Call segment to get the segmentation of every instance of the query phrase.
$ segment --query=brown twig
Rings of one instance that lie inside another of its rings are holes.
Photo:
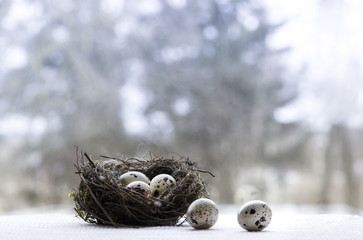
[[[94,200],[111,223],[114,227],[117,227],[117,225],[112,219],[108,213],[104,208],[97,198],[94,194],[92,190],[87,183],[84,185],[87,187],[88,191],[91,195]],[[82,175],[80,176],[83,181],[86,182],[86,180],[85,180],[83,176]]]
[[[93,168],[94,166],[95,168],[95,164],[94,163],[86,152],[84,154],[87,159]]]

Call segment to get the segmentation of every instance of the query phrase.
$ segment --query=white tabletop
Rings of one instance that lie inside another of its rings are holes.
[[[100,226],[86,223],[69,213],[20,214],[0,216],[0,240],[15,240],[50,239],[54,240],[63,239],[85,239],[89,240],[112,239],[118,240],[153,239],[157,240],[168,239],[196,239],[200,240],[227,239],[252,240],[264,239],[276,239],[280,240],[285,239],[330,240],[338,239],[363,240],[363,217],[354,215],[332,214],[313,214],[291,213],[282,212],[274,214],[270,225],[263,232],[247,232],[238,225],[236,213],[222,211],[215,226],[208,230],[195,230],[186,223],[179,227],[158,227],[136,228],[117,228]]]

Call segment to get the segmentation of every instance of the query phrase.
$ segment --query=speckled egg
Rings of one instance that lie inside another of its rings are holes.
[[[160,196],[167,191],[176,186],[176,180],[171,176],[167,174],[159,174],[152,179],[150,183],[151,192],[151,196],[155,197],[159,197]]]
[[[196,200],[189,206],[187,211],[186,218],[187,221],[193,228],[198,229],[208,229],[210,228],[217,222],[219,210],[218,210],[217,206],[212,200],[204,198],[199,198],[201,199]]]
[[[249,231],[260,231],[266,228],[269,224],[271,220],[272,216],[272,212],[269,206],[265,202],[257,200],[253,200],[246,203],[242,206],[238,213],[238,222],[241,227]]]
[[[135,171],[131,171],[123,174],[119,177],[119,182],[122,186],[126,186],[132,182],[137,181],[141,181],[147,183],[145,184],[149,184],[150,182],[149,178],[144,174],[140,172]]]
[[[146,196],[151,193],[150,187],[149,185],[142,181],[135,181],[128,184],[126,188],[133,191],[137,192],[145,196]]]

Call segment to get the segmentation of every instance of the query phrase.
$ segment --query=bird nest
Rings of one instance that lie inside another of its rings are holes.
[[[88,223],[95,223],[105,225],[111,225],[115,227],[128,226],[173,226],[183,222],[184,216],[189,205],[195,200],[199,198],[208,196],[205,186],[204,180],[201,178],[200,173],[208,173],[214,176],[209,172],[198,169],[196,163],[191,161],[187,157],[175,155],[171,156],[161,156],[157,157],[151,154],[146,158],[135,157],[122,159],[105,156],[101,156],[103,160],[95,161],[86,153],[77,154],[77,160],[75,164],[80,180],[80,184],[69,196],[73,198],[75,205],[75,210],[78,216]],[[151,179],[160,174],[168,174],[174,177],[176,184],[168,191],[158,197],[146,196],[138,192],[129,189],[118,184],[120,175],[130,171],[137,171],[142,173]]]

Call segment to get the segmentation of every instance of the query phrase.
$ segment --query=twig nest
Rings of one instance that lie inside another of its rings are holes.
[[[211,200],[206,198],[202,198],[197,200],[196,200],[188,207],[187,214],[187,222],[194,228],[199,230],[200,229],[208,229],[212,227],[217,221],[218,219],[218,215],[219,211],[217,205]]]
[[[151,196],[156,197],[162,196],[164,193],[169,191],[174,187],[176,186],[176,180],[171,175],[167,174],[159,174],[152,179],[150,183],[151,192]]]
[[[80,184],[70,195],[73,199],[75,203],[75,209],[78,216],[88,223],[93,223],[107,225],[111,225],[115,227],[130,225],[137,226],[172,226],[180,222],[186,213],[189,206],[194,200],[208,196],[204,182],[200,176],[200,173],[210,173],[198,169],[196,163],[191,161],[185,157],[176,155],[170,156],[161,156],[157,157],[152,154],[146,159],[138,157],[122,159],[102,156],[105,160],[93,161],[87,153],[77,154],[77,160],[75,164],[80,180]],[[151,193],[153,185],[160,191],[158,195],[154,189],[154,194]],[[153,179],[152,180],[149,187],[149,179]]]

